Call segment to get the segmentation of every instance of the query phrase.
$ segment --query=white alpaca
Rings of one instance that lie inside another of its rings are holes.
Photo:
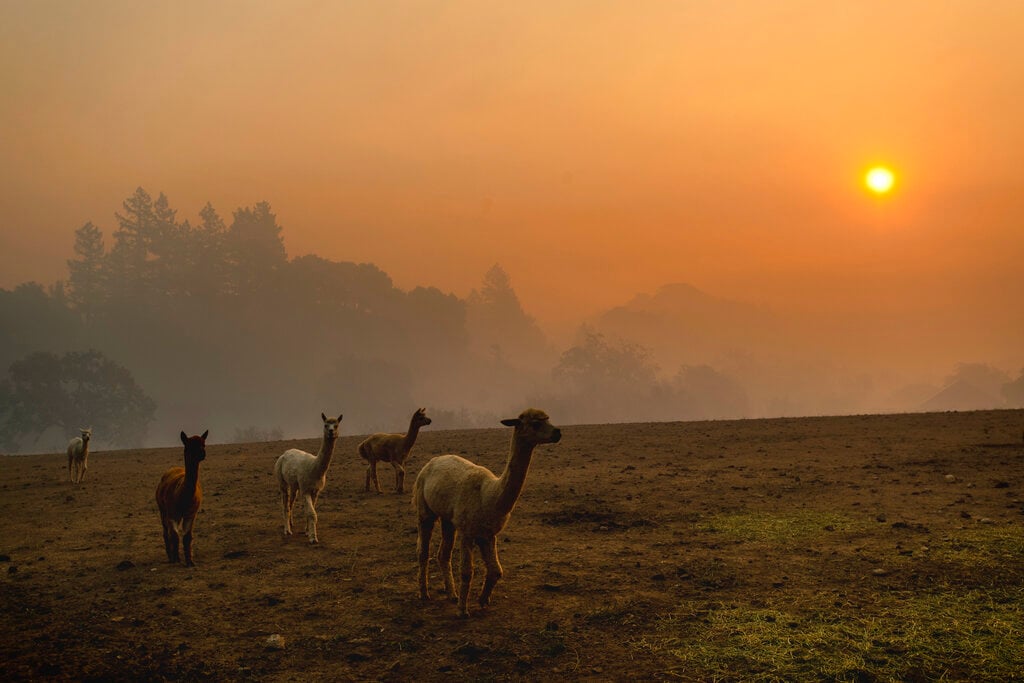
[[[281,493],[285,535],[292,535],[291,519],[293,505],[297,495],[301,495],[305,509],[305,530],[311,544],[318,543],[317,532],[317,515],[315,509],[316,502],[326,483],[326,473],[329,467],[343,415],[339,415],[337,419],[326,417],[322,412],[323,428],[323,436],[319,451],[316,456],[299,449],[289,449],[278,458],[275,464],[275,473]]]
[[[561,430],[551,425],[547,414],[537,409],[527,409],[518,418],[502,420],[502,424],[514,427],[508,461],[500,478],[487,469],[456,455],[444,455],[433,458],[420,471],[414,484],[413,501],[418,515],[418,538],[419,582],[421,599],[429,599],[428,582],[429,546],[435,522],[440,517],[442,537],[437,556],[449,597],[457,597],[460,616],[468,616],[468,594],[473,575],[473,545],[479,547],[486,570],[486,579],[478,601],[481,607],[487,606],[493,588],[503,574],[497,555],[496,536],[505,526],[522,490],[534,448],[539,444],[559,442]],[[460,591],[455,592],[451,561],[456,531],[459,535],[462,561]]]
[[[405,468],[404,464],[416,440],[420,428],[431,424],[431,419],[425,415],[425,408],[419,408],[412,416],[408,430],[405,434],[376,433],[364,440],[357,448],[362,459],[368,463],[366,472],[365,491],[370,491],[371,480],[378,494],[382,492],[377,473],[377,462],[390,462],[395,470],[397,493],[404,493]]]
[[[87,468],[87,463],[89,452],[89,444],[92,434],[92,428],[80,428],[81,436],[72,438],[67,446],[68,466],[70,480],[74,483],[81,483],[84,479]]]

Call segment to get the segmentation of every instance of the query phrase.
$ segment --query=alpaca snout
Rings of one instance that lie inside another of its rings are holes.
[[[551,443],[558,443],[560,440],[562,435],[560,429],[555,428],[553,432]]]

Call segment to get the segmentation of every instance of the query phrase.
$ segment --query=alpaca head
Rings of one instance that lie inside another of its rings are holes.
[[[205,448],[205,442],[208,435],[208,429],[200,436],[187,436],[183,430],[179,435],[184,446],[184,455],[186,463],[192,462],[197,464],[205,459],[206,455]]]
[[[522,412],[518,418],[505,419],[500,422],[506,426],[515,427],[514,436],[531,444],[557,443],[561,437],[561,430],[550,423],[548,415],[544,411],[531,408]]]
[[[420,408],[413,414],[412,422],[415,427],[420,427],[430,425],[432,421],[425,413],[425,408]]]
[[[333,441],[337,439],[343,415],[340,415],[336,418],[328,418],[323,412],[321,415],[324,425],[323,429],[324,431],[323,435],[325,439]]]
[[[90,428],[80,428],[81,438],[84,444],[89,442],[91,438],[92,432],[91,426]]]

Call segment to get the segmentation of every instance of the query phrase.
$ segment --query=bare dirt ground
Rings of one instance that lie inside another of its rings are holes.
[[[354,451],[360,436],[340,438],[318,511],[320,546],[310,547],[301,534],[284,539],[272,464],[285,447],[317,451],[318,439],[261,444],[210,444],[200,473],[206,496],[197,524],[195,569],[167,563],[153,494],[162,471],[181,462],[181,448],[92,453],[84,484],[70,484],[63,454],[0,458],[0,680],[527,680],[574,679],[793,680],[993,680],[1020,677],[1024,559],[1024,410],[963,413],[563,427],[562,443],[538,447],[522,497],[498,543],[505,574],[488,607],[462,620],[442,594],[439,572],[432,568],[433,602],[420,602],[416,588],[415,519],[409,495],[363,493],[364,468]],[[434,454],[459,453],[498,472],[504,466],[511,430],[422,431],[409,468],[408,489],[419,468]],[[393,491],[393,471],[384,464],[381,484]],[[478,561],[474,598],[483,574]]]

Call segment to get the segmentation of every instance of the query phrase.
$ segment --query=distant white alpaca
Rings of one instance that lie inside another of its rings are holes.
[[[343,415],[339,415],[337,419],[326,417],[322,412],[323,428],[323,436],[319,451],[316,456],[299,449],[289,449],[278,458],[275,464],[275,474],[281,493],[285,535],[292,535],[291,519],[293,506],[297,495],[301,495],[305,509],[305,530],[311,544],[318,543],[317,532],[317,515],[315,509],[318,496],[325,487],[327,471],[329,467]]]
[[[425,415],[425,408],[419,408],[412,416],[407,433],[403,434],[375,433],[358,445],[360,457],[368,463],[365,484],[365,491],[370,491],[371,480],[378,494],[383,493],[377,475],[377,462],[390,462],[395,470],[397,493],[404,493],[405,468],[404,464],[416,440],[420,428],[431,424],[431,419]]]
[[[473,545],[479,547],[486,570],[486,579],[478,601],[481,607],[487,606],[493,588],[503,574],[497,555],[496,536],[505,526],[523,488],[534,448],[539,444],[556,443],[561,439],[561,430],[551,425],[547,414],[537,409],[527,409],[518,418],[501,420],[503,425],[514,427],[508,461],[501,476],[497,477],[487,469],[456,455],[444,455],[433,458],[421,469],[414,484],[413,501],[418,517],[418,536],[419,582],[421,599],[429,600],[428,581],[429,547],[435,521],[440,517],[442,537],[437,556],[449,597],[457,597],[460,616],[468,616],[468,594],[473,575]],[[461,584],[459,592],[455,592],[451,560],[457,530],[461,545]]]
[[[74,483],[81,483],[84,479],[87,468],[87,463],[89,452],[89,444],[92,434],[92,428],[80,428],[81,436],[72,438],[67,446],[68,466],[70,480]]]

